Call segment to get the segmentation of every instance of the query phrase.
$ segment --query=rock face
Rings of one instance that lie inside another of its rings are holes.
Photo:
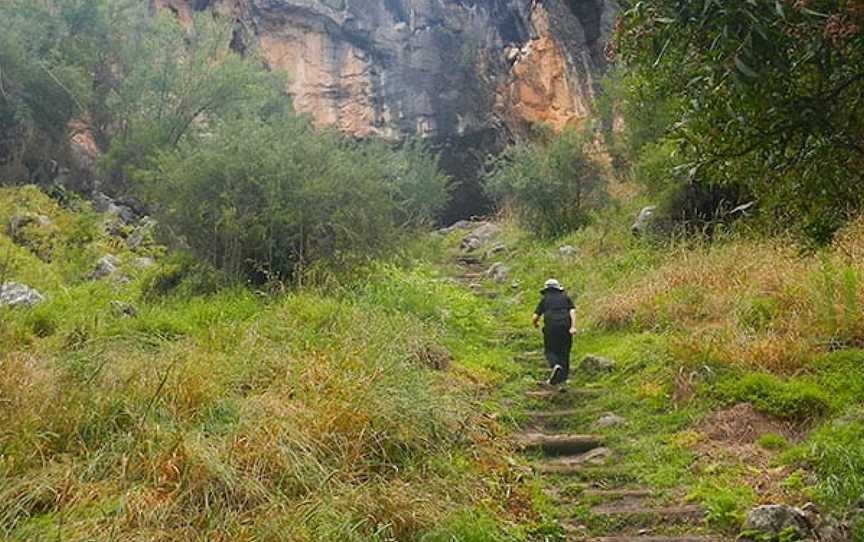
[[[476,173],[486,156],[534,123],[544,122],[558,129],[585,121],[595,93],[595,78],[605,65],[604,51],[618,8],[615,0],[308,0],[151,0],[156,7],[171,10],[186,24],[192,24],[193,11],[210,9],[237,22],[233,46],[240,51],[256,44],[270,67],[288,72],[287,90],[297,110],[310,114],[317,124],[337,127],[355,136],[398,140],[418,136],[434,141],[443,152],[443,166],[461,177]]]

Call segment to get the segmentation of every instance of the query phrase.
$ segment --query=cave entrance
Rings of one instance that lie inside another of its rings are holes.
[[[440,166],[443,171],[452,177],[453,181],[450,204],[438,217],[439,223],[446,226],[459,220],[488,215],[494,208],[493,202],[485,193],[482,186],[482,178],[490,156],[502,150],[499,134],[490,129],[478,133],[437,142],[430,147],[440,155]]]

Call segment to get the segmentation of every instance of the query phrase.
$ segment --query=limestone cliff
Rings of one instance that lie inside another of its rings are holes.
[[[298,111],[310,113],[318,124],[336,126],[358,137],[379,137],[395,140],[418,135],[439,142],[451,171],[470,178],[487,154],[522,132],[532,123],[546,123],[556,128],[579,123],[588,116],[594,90],[594,78],[603,67],[603,51],[616,11],[616,0],[152,0],[157,6],[173,10],[183,20],[190,21],[192,11],[211,9],[236,21],[235,46],[241,50],[255,43],[270,66],[288,72],[288,90]]]

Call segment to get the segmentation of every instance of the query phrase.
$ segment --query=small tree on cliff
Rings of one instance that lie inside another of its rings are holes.
[[[514,205],[530,228],[543,235],[559,235],[583,226],[589,221],[590,213],[604,204],[607,198],[605,175],[598,163],[590,157],[586,149],[589,139],[575,129],[569,128],[557,135],[545,130],[540,133],[535,142],[515,144],[494,160],[492,171],[485,180],[486,190],[497,202]]]

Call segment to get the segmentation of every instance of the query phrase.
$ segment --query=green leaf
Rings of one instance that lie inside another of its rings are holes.
[[[736,68],[744,75],[751,78],[758,78],[758,73],[748,66],[740,57],[736,56],[734,60]]]

